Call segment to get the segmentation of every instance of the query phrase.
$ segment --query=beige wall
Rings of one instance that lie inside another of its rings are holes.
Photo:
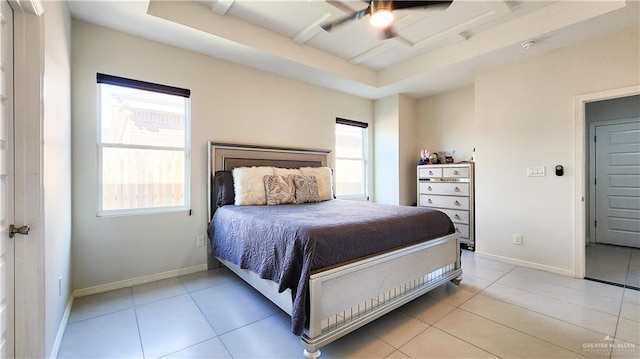
[[[640,84],[640,30],[634,27],[543,55],[495,67],[482,72],[476,77],[474,91],[468,88],[420,100],[420,135],[438,146],[458,146],[466,153],[476,147],[476,240],[478,254],[507,259],[516,263],[567,274],[575,274],[575,192],[575,139],[574,98],[580,95]],[[545,166],[546,177],[526,177],[527,166]],[[512,234],[523,234],[523,246],[512,245]],[[559,164],[565,167],[565,176],[555,177],[554,167]]]
[[[61,340],[62,331],[60,327],[71,291],[71,141],[71,111],[70,66],[71,46],[70,42],[71,20],[66,3],[55,1],[44,1],[44,61],[43,94],[42,152],[43,180],[44,231],[45,237],[44,244],[45,326],[45,353],[51,355],[57,340]],[[59,293],[58,282],[61,277],[61,290]]]
[[[374,171],[375,181],[373,201],[378,203],[400,205],[412,205],[416,200],[415,179],[417,156],[418,152],[415,137],[415,130],[417,122],[417,104],[416,100],[405,95],[399,94],[376,100],[374,104],[375,121],[374,136]]]
[[[398,169],[399,149],[399,101],[398,96],[395,95],[374,101],[374,130],[373,134],[374,142],[374,174],[375,182],[372,200],[377,203],[390,204],[399,204],[400,199],[398,190],[400,186]]]
[[[468,160],[471,156],[474,146],[474,86],[469,86],[463,88],[424,98],[418,101],[418,120],[417,134],[418,150],[426,148],[432,151],[455,150],[454,157],[455,162]]]
[[[416,166],[419,159],[419,148],[415,134],[418,122],[418,101],[415,99],[406,95],[399,95],[399,182],[400,186],[399,191],[399,205],[411,205],[417,202],[416,176],[417,172]]]
[[[197,235],[206,235],[206,140],[229,142],[325,149],[333,149],[335,118],[340,117],[370,123],[373,117],[373,101],[292,80],[243,66],[74,20],[72,33],[73,157],[73,288],[78,289],[206,264],[206,249],[195,245]],[[192,145],[191,172],[191,205],[194,214],[178,213],[96,218],[97,203],[96,136],[96,72],[187,88],[191,90]]]

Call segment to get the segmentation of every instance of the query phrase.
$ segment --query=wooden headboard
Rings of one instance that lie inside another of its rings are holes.
[[[329,167],[331,164],[331,151],[263,146],[222,143],[217,143],[210,141],[208,143],[208,184],[207,188],[208,206],[208,221],[211,220],[215,208],[216,196],[213,179],[215,171],[224,170],[230,171],[237,167],[266,166],[285,168],[314,167]]]

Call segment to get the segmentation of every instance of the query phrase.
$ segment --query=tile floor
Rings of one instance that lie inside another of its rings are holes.
[[[410,303],[322,349],[322,358],[640,358],[640,292],[596,282],[576,279],[477,257],[471,252],[463,251],[464,280],[459,287],[449,283]],[[217,269],[75,299],[58,358],[301,358],[302,348],[299,339],[291,334],[289,317],[226,269]]]
[[[640,248],[635,248],[625,247],[601,244],[589,244],[586,248],[586,261],[585,276],[593,279],[600,280],[636,288],[640,288]]]

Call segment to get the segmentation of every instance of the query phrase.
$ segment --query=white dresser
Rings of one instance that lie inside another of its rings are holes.
[[[417,172],[418,206],[437,209],[447,214],[451,219],[460,235],[462,247],[471,250],[475,250],[474,196],[474,163],[463,163],[461,164],[448,164],[418,165]]]

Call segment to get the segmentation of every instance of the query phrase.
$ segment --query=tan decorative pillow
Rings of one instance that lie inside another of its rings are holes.
[[[315,176],[317,179],[319,195],[320,201],[330,200],[334,198],[333,193],[332,172],[331,168],[327,167],[301,167],[300,170],[303,176]]]
[[[266,201],[267,205],[290,204],[295,202],[295,187],[293,179],[291,175],[286,176],[278,175],[271,175],[263,177],[266,195]]]
[[[273,175],[273,167],[239,167],[232,170],[235,196],[235,205],[266,205],[266,194],[263,177],[269,175]]]
[[[295,202],[299,204],[303,203],[316,202],[320,202],[320,196],[319,196],[317,180],[315,176],[302,176],[294,175],[292,176],[295,186]]]

